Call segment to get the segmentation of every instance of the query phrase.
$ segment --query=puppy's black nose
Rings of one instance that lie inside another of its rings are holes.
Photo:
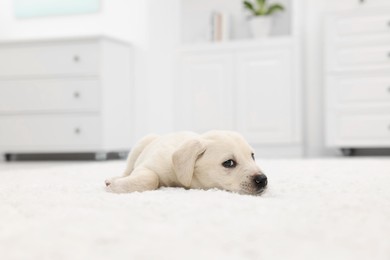
[[[258,174],[253,177],[253,181],[256,188],[261,189],[265,188],[266,187],[268,182],[267,181],[267,177],[263,174]]]

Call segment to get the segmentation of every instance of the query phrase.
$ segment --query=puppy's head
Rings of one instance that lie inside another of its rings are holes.
[[[253,149],[249,145],[240,135],[234,132],[222,131],[212,131],[201,136],[201,138],[192,140],[185,143],[177,150],[173,156],[173,165],[179,181],[186,187],[192,187],[191,183],[195,183],[202,188],[218,188],[239,193],[248,194],[259,195],[266,189],[267,183],[267,178],[261,171],[255,162]]]

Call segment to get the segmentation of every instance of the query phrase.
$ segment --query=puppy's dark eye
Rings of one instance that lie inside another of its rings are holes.
[[[253,152],[251,155],[253,160],[255,160],[255,156]]]
[[[235,168],[237,164],[234,160],[230,159],[231,160],[228,160],[222,163],[223,167],[228,168]]]

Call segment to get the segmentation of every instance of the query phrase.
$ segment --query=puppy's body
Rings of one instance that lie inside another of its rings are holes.
[[[166,187],[178,187],[182,186],[177,178],[177,174],[173,174],[174,170],[172,162],[172,157],[175,151],[182,145],[186,142],[193,139],[197,138],[196,134],[189,132],[181,132],[183,133],[169,134],[170,135],[156,136],[154,135],[145,137],[140,143],[142,146],[142,141],[146,140],[147,144],[143,148],[142,152],[137,159],[134,164],[134,168],[141,167],[147,168],[154,172],[159,178],[159,187],[163,186]],[[129,167],[129,164],[126,166]]]
[[[259,194],[264,191],[267,184],[267,180],[254,161],[252,149],[241,136],[236,133],[227,131],[213,131],[200,135],[189,132],[184,132],[160,136],[147,136],[139,142],[128,156],[126,169],[123,175],[106,181],[108,190],[119,193],[128,192],[152,190],[163,186],[168,187],[179,187],[203,189],[216,188],[249,194]]]

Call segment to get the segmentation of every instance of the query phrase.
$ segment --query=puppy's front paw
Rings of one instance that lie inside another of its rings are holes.
[[[123,189],[123,184],[120,177],[113,177],[115,178],[111,178],[106,180],[105,179],[106,191],[116,193],[120,193],[124,192]]]
[[[113,177],[109,179],[106,179],[105,182],[106,187],[113,186],[111,185],[115,182],[114,181],[121,178],[121,176],[116,176],[118,177]]]

